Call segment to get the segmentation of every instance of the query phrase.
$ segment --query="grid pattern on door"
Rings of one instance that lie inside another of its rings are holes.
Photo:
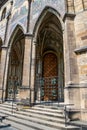
[[[42,99],[46,101],[49,100],[57,100],[58,96],[58,79],[57,81],[58,75],[58,68],[57,70],[58,66],[57,59],[56,55],[52,53],[49,53],[47,54],[43,57],[43,72],[44,86],[43,85],[42,89],[43,87],[42,92],[43,90],[42,94],[44,91],[44,96],[42,96]],[[53,83],[51,82],[56,81]]]

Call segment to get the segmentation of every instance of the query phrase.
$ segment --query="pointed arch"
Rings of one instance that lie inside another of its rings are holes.
[[[18,24],[17,24],[12,33],[9,40],[8,45],[9,49],[10,49],[15,38],[18,32],[21,31],[21,34],[19,35],[23,35],[24,34],[24,30],[22,26]]]
[[[33,33],[36,39],[37,35],[37,33],[40,26],[44,18],[48,12],[52,13],[53,14],[57,17],[60,22],[62,29],[63,30],[64,30],[64,26],[61,16],[59,12],[53,8],[49,6],[46,6],[43,10],[38,18],[34,27]]]
[[[38,94],[39,90],[37,88],[38,85],[35,85],[35,86],[37,90],[38,91],[34,94],[36,95],[35,99],[45,101],[49,100],[56,101],[64,101],[64,77],[62,73],[64,72],[64,68],[63,51],[63,35],[64,25],[61,16],[54,8],[48,6],[44,8],[44,9],[40,15],[35,25],[34,30],[33,32],[36,44],[36,57],[35,55],[36,61],[36,65],[35,63],[36,70],[35,74],[36,78],[35,78],[37,83],[38,80],[44,79],[43,91],[43,95],[42,92],[42,90],[40,92],[40,98],[38,98]],[[49,86],[51,86],[51,79],[55,79],[56,83],[55,88],[53,86],[52,90]],[[48,86],[47,88],[47,84],[49,84]],[[52,95],[48,94],[51,93]],[[53,70],[52,68],[53,66]]]
[[[9,79],[11,83],[12,81],[12,80],[14,77],[15,76],[17,80],[17,82],[21,82],[22,80],[23,67],[24,53],[25,43],[24,45],[25,41],[24,36],[24,31],[22,27],[23,26],[17,25],[13,31],[10,38],[8,45],[8,55],[7,53],[8,57],[8,67],[7,78],[6,93],[6,99],[8,99],[12,98],[9,91],[11,91],[9,90],[16,91],[14,90],[18,91],[18,89],[16,85],[15,88],[10,85],[9,84]]]

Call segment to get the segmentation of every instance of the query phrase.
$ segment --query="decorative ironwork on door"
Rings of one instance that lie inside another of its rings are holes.
[[[47,101],[52,100],[53,101],[54,100],[58,100],[58,77],[45,77],[47,78],[42,78],[40,81],[40,85],[41,93],[40,91],[41,96],[41,100],[43,100]]]
[[[55,77],[44,77],[40,78],[38,77],[36,81],[36,85],[37,87],[35,89],[36,94],[37,92],[37,100],[40,101],[58,101],[59,102],[64,101],[64,92],[63,87],[58,85],[58,82],[59,78],[54,76]]]
[[[21,86],[21,80],[20,82],[17,76],[10,76],[8,80],[8,91],[7,95],[8,93],[8,98],[7,96],[8,100],[16,100],[17,96],[19,92],[20,84]]]
[[[38,101],[63,101],[64,97],[63,89],[63,85],[62,83],[63,79],[62,75],[61,77],[58,77],[59,73],[58,75],[58,71],[60,72],[59,68],[58,67],[59,63],[58,65],[58,59],[56,55],[52,53],[48,53],[44,55],[42,65],[42,74],[39,74],[39,72],[36,76],[36,81],[35,86],[36,84],[35,91],[35,100]]]

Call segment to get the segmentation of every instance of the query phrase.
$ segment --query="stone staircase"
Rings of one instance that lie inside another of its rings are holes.
[[[65,116],[64,118],[62,107],[56,107],[41,105],[36,105],[30,108],[23,108],[19,110],[16,109],[16,104],[13,104],[13,110],[12,107],[12,103],[4,102],[6,103],[0,104],[0,116],[6,116],[6,120],[2,121],[6,124],[11,124],[12,127],[16,128],[16,130],[79,130],[79,128],[77,127],[71,126],[73,125],[67,125],[65,128]]]

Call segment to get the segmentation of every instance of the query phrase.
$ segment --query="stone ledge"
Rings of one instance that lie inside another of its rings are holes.
[[[76,49],[73,51],[77,54],[83,53],[87,52],[87,46],[83,47],[82,47],[78,49]]]
[[[75,120],[77,121],[70,121],[70,123],[71,125],[80,126],[83,128],[86,128],[83,130],[86,130],[87,128],[87,121]]]
[[[81,112],[81,109],[71,108],[67,108],[68,111],[73,113],[76,112]]]
[[[20,89],[30,89],[30,87],[28,86],[23,86],[25,85],[21,86],[20,85]]]
[[[8,49],[9,47],[5,45],[2,45],[1,48],[4,49]]]
[[[76,84],[72,83],[74,84],[66,84],[68,85],[64,87],[64,89],[68,89],[79,88],[79,89],[82,88],[87,88],[87,83]]]
[[[27,33],[24,34],[25,37],[29,37],[32,38],[33,36],[33,34]]]

